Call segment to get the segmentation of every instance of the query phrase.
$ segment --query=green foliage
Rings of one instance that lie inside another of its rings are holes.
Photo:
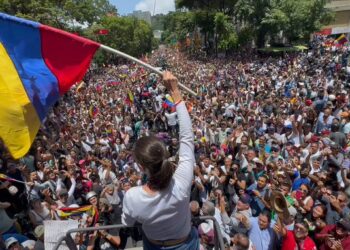
[[[155,30],[164,30],[164,21],[166,17],[166,15],[162,14],[158,14],[151,17],[151,19],[152,29]]]
[[[307,39],[310,34],[320,29],[323,25],[328,24],[333,19],[333,14],[328,10],[323,7],[327,1],[323,0],[274,0],[272,3],[272,9],[268,15],[262,20],[262,23],[266,24],[272,32],[272,35],[277,32],[283,31],[284,36],[287,37],[290,42],[297,41],[301,39]]]
[[[220,41],[218,47],[223,50],[226,51],[228,51],[237,48],[238,44],[238,37],[236,33],[230,33],[228,36],[221,40]]]
[[[176,0],[176,4],[177,8],[187,9],[200,15],[197,14],[195,19],[205,35],[211,34],[212,36],[217,35],[212,32],[214,27],[212,25],[214,21],[213,17],[218,13],[229,15],[234,20],[233,23],[241,30],[238,35],[238,43],[242,45],[250,43],[247,39],[254,39],[258,47],[264,47],[265,41],[269,36],[272,40],[281,33],[291,42],[302,40],[307,40],[310,34],[318,30],[323,26],[328,24],[332,19],[332,14],[329,10],[325,9],[325,5],[328,0]],[[215,30],[220,33],[219,28]]]
[[[135,56],[140,56],[143,54],[152,50],[153,37],[153,33],[151,28],[149,24],[143,20],[139,20],[133,17],[105,16],[95,24],[86,30],[86,35],[94,40],[111,47],[122,51],[125,53]],[[98,35],[97,32],[101,29],[106,29],[110,32],[106,35]]]
[[[215,27],[216,37],[218,45],[218,48],[225,51],[233,49],[237,47],[238,43],[238,37],[235,31],[232,23],[229,16],[221,12],[217,12],[214,19]]]
[[[164,20],[163,25],[165,28],[164,32],[162,36],[162,40],[171,43],[174,39],[178,41],[182,41],[186,38],[187,34],[193,32],[193,31],[195,27],[194,17],[194,13],[192,12],[182,12],[176,11],[178,12],[173,12],[168,14]]]
[[[243,27],[238,33],[237,42],[239,47],[240,46],[245,47],[250,45],[252,40],[254,39],[254,31],[249,27]]]
[[[10,14],[26,18],[59,28],[70,29],[72,30],[77,23],[85,25],[90,25],[105,15],[111,13],[116,14],[117,12],[116,8],[110,4],[108,0],[25,0],[27,1],[19,0],[0,0],[0,11]]]

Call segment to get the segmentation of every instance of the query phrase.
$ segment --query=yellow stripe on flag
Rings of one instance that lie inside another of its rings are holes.
[[[40,127],[40,121],[35,109],[27,95],[17,71],[4,46],[0,42],[0,136],[14,158],[19,158],[24,156],[28,151]]]
[[[338,41],[342,39],[346,38],[344,34],[341,35],[335,40]]]

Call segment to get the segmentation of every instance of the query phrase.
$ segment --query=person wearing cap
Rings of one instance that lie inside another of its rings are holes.
[[[289,230],[286,229],[284,225],[280,223],[276,223],[274,227],[275,232],[281,236],[282,236],[282,243],[281,250],[289,250],[293,249],[306,250],[316,250],[317,248],[315,243],[308,235],[309,228],[307,223],[302,220],[298,220],[300,221],[296,221],[294,227],[293,231]]]
[[[294,141],[295,144],[300,144],[300,139],[299,132],[297,126],[298,128],[297,122],[298,124],[298,118],[295,118],[296,115],[292,115],[286,123],[285,121],[284,128],[284,132],[279,138],[279,142],[283,144],[285,144],[289,141],[291,140]]]
[[[277,145],[275,145],[271,147],[271,152],[270,156],[266,159],[266,164],[271,163],[281,164],[278,162],[282,162],[283,163],[285,161],[281,154],[280,153],[280,147]]]
[[[12,237],[8,238],[5,242],[5,244],[6,250],[23,250],[25,249],[19,242],[16,238]]]
[[[231,233],[247,233],[249,228],[250,228],[250,217],[252,217],[252,212],[250,207],[251,197],[247,194],[242,193],[239,198],[237,202],[236,206],[234,210],[231,214],[229,218],[226,211],[221,211],[221,214],[222,220],[225,226],[226,225],[230,227]]]
[[[43,225],[38,225],[34,230],[34,235],[36,238],[37,239],[35,243],[34,248],[36,250],[43,250],[45,249],[44,242],[44,235],[45,229]]]
[[[321,242],[321,244],[319,248],[319,250],[326,250],[337,249],[341,250],[350,249],[350,221],[349,219],[345,219],[341,218],[335,225],[326,225],[320,233],[316,234],[315,238],[319,241]]]

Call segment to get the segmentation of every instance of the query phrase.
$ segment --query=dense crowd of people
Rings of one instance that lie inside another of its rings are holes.
[[[200,241],[201,249],[212,249],[216,240],[212,221],[196,219],[200,215],[216,217],[227,249],[286,250],[334,249],[339,250],[350,250],[350,97],[350,83],[349,46],[330,45],[331,38],[315,37],[307,51],[276,56],[240,52],[227,59],[187,60],[185,55],[173,49],[165,48],[155,51],[147,60],[151,65],[166,66],[184,84],[198,93],[197,97],[183,93],[183,98],[192,120],[194,139],[195,166],[189,206]],[[147,177],[135,160],[134,143],[144,135],[154,135],[165,144],[171,161],[178,162],[179,140],[179,127],[175,103],[162,84],[161,78],[134,64],[111,65],[89,71],[84,82],[78,84],[60,100],[46,119],[29,153],[18,161],[11,159],[2,146],[0,164],[0,173],[25,184],[3,178],[0,187],[0,249],[44,249],[44,225],[47,220],[78,220],[81,227],[118,224],[122,223],[123,198],[130,188],[148,183]],[[134,245],[142,238],[142,229],[136,227],[76,234],[74,239],[79,249],[124,249],[130,240]]]

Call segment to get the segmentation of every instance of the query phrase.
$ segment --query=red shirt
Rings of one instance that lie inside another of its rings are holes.
[[[315,244],[311,238],[307,236],[302,244],[298,245],[295,238],[293,231],[287,231],[287,235],[284,238],[282,244],[282,250],[315,250],[317,249]]]
[[[321,234],[330,234],[335,235],[335,231],[336,227],[335,225],[328,225],[324,227],[320,233]],[[344,250],[350,249],[350,236],[348,236],[341,240],[341,244]],[[326,243],[324,243],[320,246],[320,250],[330,250],[330,249]],[[317,238],[317,235],[316,236]]]

